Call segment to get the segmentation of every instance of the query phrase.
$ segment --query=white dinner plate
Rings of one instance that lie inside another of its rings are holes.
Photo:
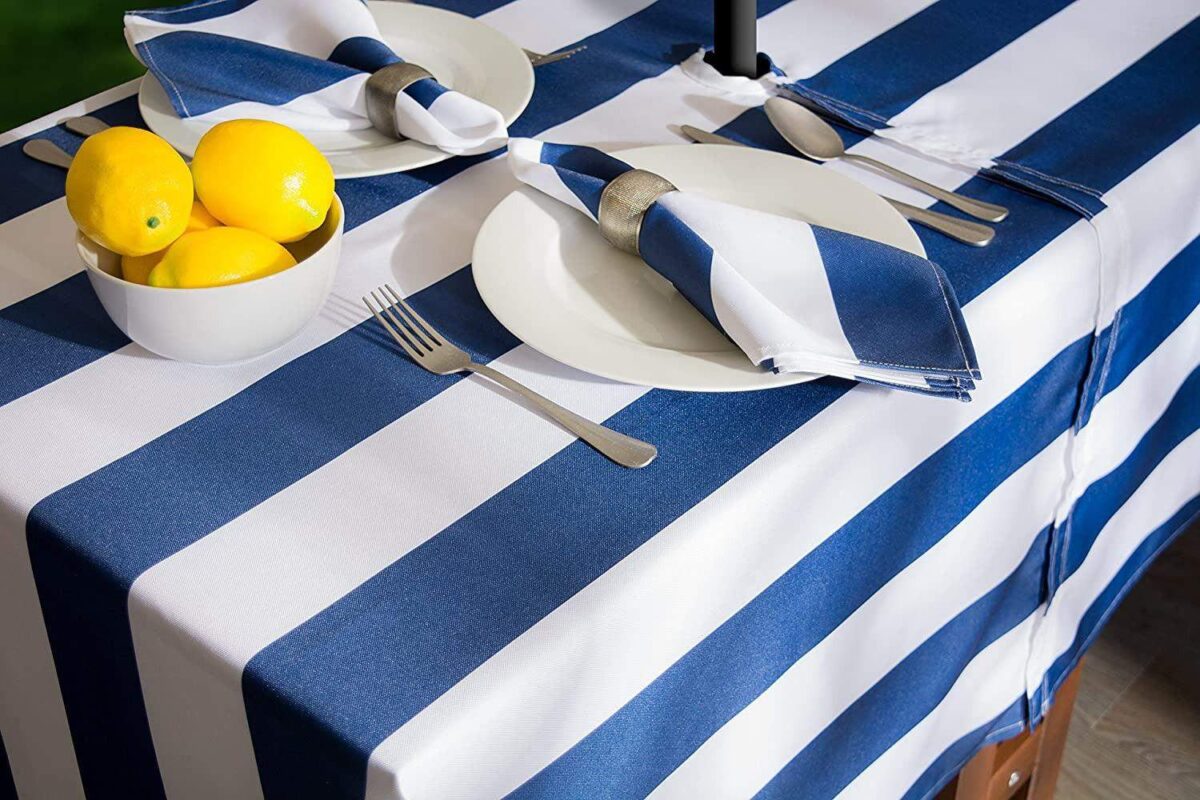
[[[425,67],[441,83],[496,108],[510,125],[526,108],[535,86],[532,65],[522,49],[496,30],[468,16],[414,3],[372,2],[368,4],[387,43],[404,58]],[[433,147],[409,140],[396,141],[370,128],[356,131],[301,131],[327,156],[337,178],[354,178],[409,170],[444,160],[451,156]],[[178,117],[160,83],[148,72],[141,81],[138,98],[140,111],[149,128],[187,156],[191,157],[200,138],[214,123]]]
[[[654,387],[690,391],[741,391],[780,387],[814,379],[816,375],[772,373],[758,368],[664,279],[641,261],[608,245],[593,222],[576,211],[526,186],[508,195],[485,220],[474,245],[473,276],[485,304],[512,333],[537,350],[572,367],[615,380]],[[716,145],[668,145],[632,149],[614,153],[629,164],[660,174],[679,187],[747,207],[793,217],[883,242],[924,257],[925,251],[914,230],[886,201],[852,179],[797,158],[751,148]]]

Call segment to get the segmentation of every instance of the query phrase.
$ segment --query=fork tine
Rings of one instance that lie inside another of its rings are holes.
[[[397,310],[395,305],[386,299],[386,295],[381,289],[372,292],[372,296],[380,303],[382,312],[391,322],[405,340],[420,352],[432,351],[433,347],[420,336],[414,333],[411,326]]]
[[[419,362],[422,356],[406,339],[402,337],[382,315],[369,298],[365,296],[361,298],[380,324],[405,351],[410,357]],[[377,296],[375,301],[379,302]]]
[[[431,351],[443,343],[428,329],[428,325],[422,326],[418,324],[411,318],[412,310],[397,294],[389,285],[386,284],[378,290],[386,299],[390,292],[391,298],[388,303],[388,308],[400,318],[406,333],[410,338]]]
[[[397,305],[401,307],[408,316],[426,335],[430,339],[438,346],[443,344],[439,335],[403,298],[401,298],[389,284],[385,284],[384,289],[389,292]]]

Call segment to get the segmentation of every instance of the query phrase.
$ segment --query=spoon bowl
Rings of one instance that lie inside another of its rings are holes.
[[[766,101],[765,110],[769,119],[778,132],[800,153],[815,160],[824,161],[840,158],[845,155],[844,143],[835,129],[817,115],[801,105],[779,97],[772,97]]]

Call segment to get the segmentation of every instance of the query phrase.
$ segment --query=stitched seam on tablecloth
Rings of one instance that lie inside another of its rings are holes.
[[[1085,219],[1090,219],[1095,214],[1061,193],[1047,187],[1034,183],[1023,177],[992,169],[994,173],[1025,187],[1040,195],[1047,195],[1057,200],[1078,213]]]
[[[1179,534],[1200,518],[1200,511],[1197,511],[1174,530],[1139,567],[1122,586],[1113,602],[1110,603],[1070,663],[1074,666],[1103,630],[1108,620],[1118,607],[1134,583],[1139,580],[1162,552],[1175,541]],[[1050,681],[1049,668],[1041,681],[1042,696],[1039,703],[1039,720],[1044,718],[1051,704],[1048,699],[1053,693],[1058,691],[1074,669],[1066,669],[1056,681],[1052,690],[1049,685]]]
[[[1022,171],[1051,182],[1075,189],[1101,200],[1104,195],[1099,191],[1080,183],[1055,176],[1017,162],[996,158],[993,163]]]
[[[162,77],[171,87],[179,101],[184,111],[185,115],[191,116],[190,112],[175,82],[167,75],[163,72]],[[150,45],[151,39],[145,42],[139,43],[139,47],[143,49],[157,75],[160,71],[154,59]],[[226,0],[214,0],[217,2],[223,2]]]
[[[791,90],[803,97],[806,93],[831,105],[854,111],[886,127],[890,127],[885,117],[849,102],[841,100],[803,85],[798,81],[791,84],[784,84],[785,89]]]

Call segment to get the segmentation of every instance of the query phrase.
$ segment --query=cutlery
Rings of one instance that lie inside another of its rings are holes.
[[[486,365],[473,362],[468,354],[449,342],[439,334],[396,293],[388,284],[361,299],[384,329],[418,365],[435,374],[446,375],[462,372],[472,372],[486,377],[525,398],[569,431],[618,464],[632,469],[648,466],[657,456],[657,447],[614,431],[575,414]]]
[[[986,221],[999,222],[1007,217],[1009,211],[1004,207],[981,201],[941,188],[870,157],[846,151],[842,139],[835,129],[819,116],[798,103],[779,97],[773,97],[766,100],[765,111],[773,126],[801,154],[818,161],[825,161],[840,158],[866,165],[891,177],[898,182],[936,198],[969,215]]]
[[[108,124],[95,117],[85,116],[70,117],[62,123],[68,130],[85,138],[110,128]]]
[[[73,157],[57,145],[47,139],[35,139],[27,141],[21,149],[25,155],[40,162],[66,169],[70,167]]]
[[[882,197],[907,220],[923,225],[958,241],[973,246],[980,247],[988,245],[994,237],[995,231],[989,226],[961,219],[938,212],[920,208],[891,198]],[[718,134],[703,130],[690,125],[681,125],[681,130],[685,136],[698,143],[731,145],[745,147],[749,145]]]
[[[583,50],[587,49],[587,45],[583,45],[549,54],[542,54],[527,49],[523,49],[526,55],[534,67],[538,67],[570,58]]]

